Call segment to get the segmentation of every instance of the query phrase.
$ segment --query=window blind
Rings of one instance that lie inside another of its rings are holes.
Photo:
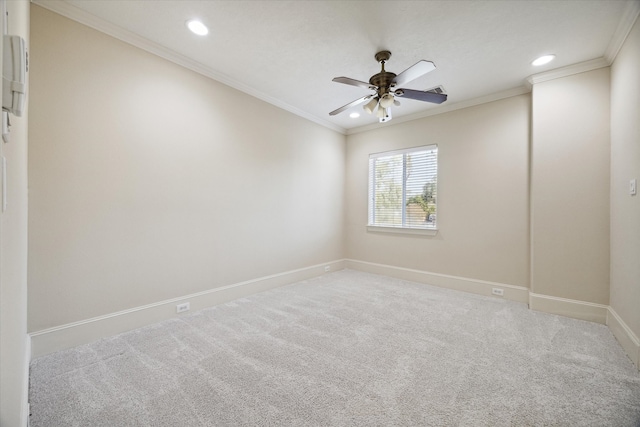
[[[436,228],[437,172],[437,145],[431,145],[408,149],[374,154],[369,155],[369,194],[368,225],[372,226],[410,228]]]

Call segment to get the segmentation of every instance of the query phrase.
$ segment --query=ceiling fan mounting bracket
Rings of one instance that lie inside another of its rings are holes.
[[[386,51],[381,51],[375,54],[375,58],[377,62],[384,62],[388,61],[391,56],[391,53],[392,52],[384,50]]]

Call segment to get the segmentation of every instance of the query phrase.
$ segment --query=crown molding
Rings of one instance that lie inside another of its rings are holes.
[[[256,98],[303,118],[342,134],[346,134],[346,129],[310,114],[298,108],[281,101],[254,88],[238,81],[229,76],[214,70],[202,64],[176,52],[88,13],[64,1],[31,0],[34,4],[115,38],[121,41],[160,57],[211,79],[219,82]]]
[[[527,84],[531,86],[540,83],[589,71],[609,66],[611,64],[603,57],[579,63],[541,73],[532,75],[527,78]]]
[[[603,57],[529,76],[525,81],[523,86],[473,99],[430,109],[419,113],[395,118],[390,122],[383,124],[378,123],[350,129],[346,129],[328,121],[308,113],[236,80],[229,76],[214,70],[200,63],[122,28],[103,20],[80,9],[65,1],[31,0],[37,5],[101,32],[195,72],[247,94],[298,116],[344,135],[354,134],[423,118],[502,99],[530,92],[533,85],[539,83],[601,68],[611,65],[640,14],[640,0],[628,1],[622,18],[605,52]]]
[[[610,66],[612,64],[634,25],[640,14],[640,0],[634,0],[628,2],[620,22],[604,54],[604,57]]]
[[[351,135],[395,125],[424,118],[479,105],[507,98],[524,94],[530,92],[530,88],[523,86],[519,87],[468,100],[462,101],[455,103],[442,105],[438,107],[430,109],[426,111],[400,117],[394,117],[391,121],[384,123],[376,123],[346,130],[346,135]]]
[[[529,76],[526,80],[526,86],[530,88],[535,84],[593,70],[610,66],[613,62],[638,18],[640,14],[640,0],[633,0],[627,2],[625,10],[614,34],[602,57],[537,74]]]

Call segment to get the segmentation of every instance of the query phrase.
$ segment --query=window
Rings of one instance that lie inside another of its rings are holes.
[[[369,196],[368,225],[375,227],[391,227],[395,229],[418,229],[435,230],[437,213],[436,206],[437,184],[437,145],[425,146],[395,151],[373,154],[369,158]]]

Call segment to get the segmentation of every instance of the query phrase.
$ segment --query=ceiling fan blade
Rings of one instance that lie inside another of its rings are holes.
[[[397,89],[394,94],[395,96],[422,101],[433,103],[440,104],[447,100],[447,96],[446,94],[431,92],[433,91],[423,91],[408,89]]]
[[[396,86],[400,86],[405,84],[432,71],[436,68],[434,63],[430,61],[422,60],[417,63],[402,72],[395,77],[392,81]]]
[[[337,77],[333,79],[332,80],[332,81],[345,84],[364,88],[366,89],[377,90],[376,86],[369,83],[364,82],[346,77]]]
[[[376,95],[372,94],[356,100],[337,109],[329,113],[329,115],[333,116],[338,114],[350,108],[364,103],[368,101]]]

